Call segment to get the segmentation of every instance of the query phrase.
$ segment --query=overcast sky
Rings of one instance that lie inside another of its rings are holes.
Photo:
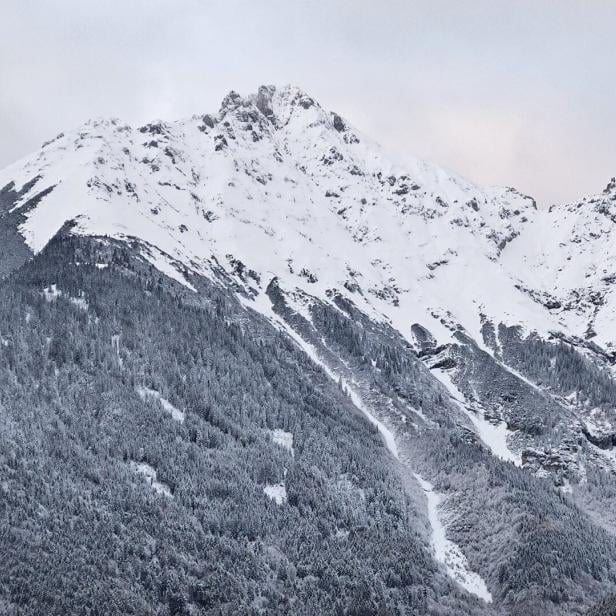
[[[426,158],[461,173],[479,184],[510,184],[548,204],[600,191],[616,172],[616,35],[616,0],[239,0],[3,0],[0,17],[0,168],[40,146],[44,140],[93,116],[114,116],[136,123],[155,118],[170,119],[218,110],[221,98],[232,88],[246,95],[263,83],[297,85],[399,156]]]

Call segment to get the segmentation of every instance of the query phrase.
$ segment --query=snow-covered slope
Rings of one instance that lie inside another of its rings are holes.
[[[338,289],[370,314],[390,321],[408,338],[414,321],[429,327],[440,338],[446,339],[458,323],[477,339],[481,323],[480,314],[544,331],[557,326],[557,319],[517,286],[515,266],[504,270],[499,257],[538,216],[533,200],[509,188],[478,188],[462,178],[421,161],[401,167],[335,113],[328,112],[300,89],[262,87],[256,95],[243,98],[230,92],[218,113],[171,123],[158,122],[134,129],[115,120],[93,120],[75,131],[57,137],[38,152],[0,172],[0,186],[8,186],[14,197],[6,211],[22,214],[19,229],[31,251],[39,252],[66,221],[75,220],[74,233],[139,238],[195,272],[209,274],[220,267],[260,294],[274,276],[285,289],[299,288],[326,300],[328,289]],[[150,250],[160,267],[165,267],[161,255]]]
[[[561,327],[592,339],[602,347],[611,347],[616,341],[616,325],[614,321],[616,298],[613,285],[616,280],[616,244],[615,240],[616,220],[616,180],[612,179],[603,192],[578,202],[537,212],[528,225],[524,227],[521,237],[503,252],[502,261],[505,267],[513,276],[517,276],[538,302],[542,302],[558,320]]]

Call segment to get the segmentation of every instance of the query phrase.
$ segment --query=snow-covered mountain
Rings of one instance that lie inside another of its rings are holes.
[[[139,238],[196,272],[207,273],[216,265],[234,274],[242,264],[257,275],[250,285],[259,294],[274,276],[287,288],[298,287],[324,299],[327,289],[338,289],[372,314],[387,317],[408,337],[413,321],[435,327],[446,337],[440,321],[445,315],[477,334],[481,312],[546,328],[551,321],[526,294],[517,290],[499,263],[499,256],[536,214],[535,202],[512,189],[481,189],[454,175],[421,161],[405,167],[395,163],[336,114],[328,112],[297,88],[262,87],[256,96],[227,95],[218,113],[173,123],[158,122],[134,129],[117,121],[91,121],[76,131],[61,135],[34,154],[0,173],[4,194],[14,198],[4,209],[24,215],[19,229],[31,251],[39,252],[66,221],[74,220],[76,234]],[[481,276],[463,276],[468,270],[481,272]]]
[[[553,206],[548,210],[537,211],[530,224],[525,226],[521,237],[504,252],[502,260],[504,266],[513,276],[517,276],[525,288],[558,319],[559,328],[592,340],[606,349],[611,349],[616,341],[616,332],[614,320],[615,307],[612,287],[616,270],[616,251],[612,240],[616,218],[616,182],[613,178],[601,193],[584,199],[580,202],[561,206]]]
[[[409,344],[418,345],[417,331],[426,330],[437,346],[457,341],[461,333],[494,355],[485,341],[485,323],[496,325],[495,352],[499,353],[498,326],[519,327],[520,335],[569,340],[588,353],[611,360],[615,337],[613,285],[616,275],[616,252],[611,241],[616,213],[616,185],[613,180],[603,193],[580,203],[540,210],[533,199],[511,188],[479,187],[456,175],[422,161],[400,165],[337,114],[326,110],[299,88],[264,86],[254,95],[243,97],[233,91],[225,97],[218,112],[175,122],[155,122],[135,128],[114,120],[95,120],[48,142],[37,152],[0,171],[0,202],[6,250],[21,256],[39,252],[67,222],[73,234],[137,241],[142,255],[164,273],[192,288],[191,277],[201,276],[231,284],[248,305],[271,317],[267,288],[273,280],[293,309],[304,314],[314,300],[332,304],[334,298],[345,298],[373,320],[393,326]],[[602,422],[610,426],[616,423],[602,413]]]
[[[227,94],[218,113],[133,128],[116,120],[95,120],[51,140],[37,152],[0,171],[0,275],[12,271],[45,248],[58,233],[95,239],[102,245],[124,245],[195,295],[210,283],[233,293],[242,305],[281,329],[319,366],[348,393],[356,408],[377,426],[394,458],[426,493],[437,558],[460,585],[489,603],[493,597],[476,570],[497,557],[495,543],[487,534],[471,551],[463,520],[482,498],[482,476],[462,490],[443,479],[448,462],[425,455],[426,443],[455,437],[458,448],[471,441],[495,459],[518,466],[529,476],[555,485],[603,529],[616,529],[609,499],[601,501],[589,487],[589,473],[616,471],[616,426],[613,369],[616,328],[614,285],[616,281],[616,183],[613,179],[601,195],[547,210],[513,188],[481,187],[426,162],[398,163],[344,120],[297,88],[264,86],[254,95]],[[453,510],[449,522],[466,552],[448,538],[438,512],[440,499],[427,477],[448,485]]]

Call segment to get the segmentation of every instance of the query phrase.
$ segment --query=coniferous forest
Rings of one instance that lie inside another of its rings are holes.
[[[417,520],[418,512],[406,496],[376,432],[354,409],[345,395],[286,338],[247,313],[214,288],[198,301],[151,268],[132,260],[125,248],[97,247],[87,240],[55,240],[41,256],[0,284],[0,411],[2,418],[0,469],[0,554],[0,614],[246,614],[259,613],[336,614],[414,613],[455,614],[472,604],[434,565]],[[139,388],[148,388],[185,414],[183,423],[174,419],[155,396],[140,398]],[[293,453],[272,441],[274,429],[293,433]],[[265,486],[286,485],[287,500],[279,505],[264,493]],[[134,470],[141,463],[153,468],[164,492],[155,490],[149,479]],[[109,268],[95,267],[103,259]]]
[[[423,498],[401,463],[392,459],[377,429],[359,412],[342,382],[336,383],[285,334],[245,307],[223,287],[202,279],[197,295],[159,273],[123,243],[58,235],[41,254],[0,282],[0,520],[0,613],[13,615],[46,614],[349,614],[482,614],[581,613],[600,596],[616,588],[614,539],[548,480],[538,479],[490,454],[460,421],[443,391],[433,384],[421,359],[394,331],[372,323],[339,298],[337,308],[314,303],[311,317],[326,354],[341,358],[374,408],[389,406],[400,416],[400,440],[417,470],[430,475],[440,493],[449,494],[448,531],[493,590],[493,605],[462,590],[433,558]],[[587,481],[588,502],[608,502],[616,493],[610,476],[595,472]],[[527,369],[542,371],[541,354],[531,348],[532,363],[516,350]],[[418,409],[430,430],[416,428],[411,409]],[[284,298],[270,291],[275,308],[284,315]],[[468,347],[450,350],[450,360],[460,362]],[[588,391],[601,400],[601,380]],[[302,317],[289,315],[301,332]],[[532,433],[537,427],[531,422],[521,427]]]

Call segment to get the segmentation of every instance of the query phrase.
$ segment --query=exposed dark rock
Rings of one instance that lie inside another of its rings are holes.
[[[272,106],[272,98],[275,91],[275,86],[260,86],[256,98],[256,106],[268,120],[273,121],[274,119],[274,114]]]
[[[242,99],[240,95],[236,92],[232,90],[225,96],[221,104],[220,112],[223,113],[237,109],[242,103]]]
[[[318,280],[317,276],[305,268],[302,268],[299,274],[302,278],[306,279],[309,283],[316,283]]]
[[[339,132],[344,132],[346,128],[345,122],[344,121],[341,116],[340,116],[332,111],[332,115],[333,125],[334,129]]]
[[[214,127],[216,122],[214,118],[209,114],[205,114],[202,119],[204,125],[209,128],[213,128]]]

